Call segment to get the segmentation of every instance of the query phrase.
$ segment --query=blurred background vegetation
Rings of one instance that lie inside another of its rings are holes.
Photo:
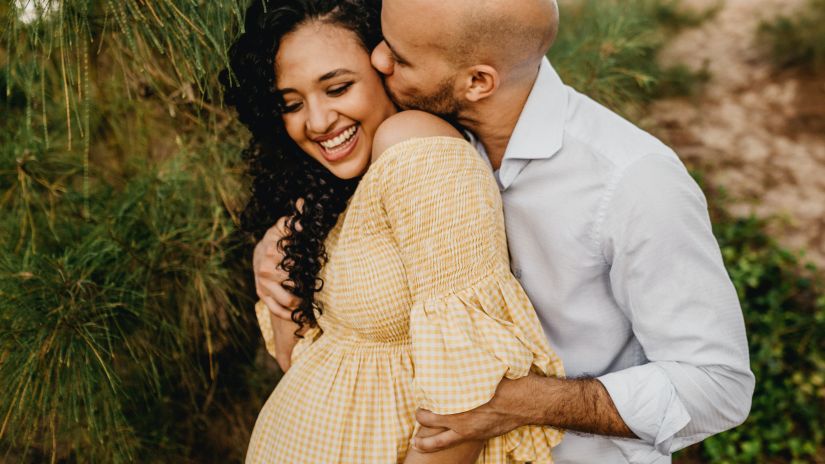
[[[240,151],[247,135],[222,105],[216,75],[225,65],[226,47],[239,31],[245,0],[140,0],[4,0],[0,10],[0,284],[0,462],[240,462],[258,410],[278,379],[278,371],[262,349],[252,310],[254,290],[250,282],[250,241],[237,233],[237,217],[246,197]],[[736,217],[728,212],[725,186],[704,183],[725,261],[742,299],[757,385],[751,416],[744,425],[680,453],[679,462],[823,462],[825,425],[825,285],[821,271],[778,243],[767,233],[771,218]],[[699,9],[688,9],[677,0],[562,0],[563,30],[550,58],[567,83],[643,125],[651,102],[676,95],[694,96],[712,76],[705,70],[660,66],[656,55],[675,33],[713,18],[723,2]],[[758,37],[777,67],[799,66],[823,72],[825,1],[810,0],[806,10],[763,24]]]

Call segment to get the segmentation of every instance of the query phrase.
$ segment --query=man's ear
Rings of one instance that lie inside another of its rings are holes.
[[[465,70],[465,81],[467,86],[465,89],[465,98],[471,102],[477,102],[489,97],[497,90],[500,84],[500,77],[499,73],[494,67],[487,65],[475,65]]]

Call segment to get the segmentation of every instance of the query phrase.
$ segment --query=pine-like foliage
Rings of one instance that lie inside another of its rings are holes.
[[[242,199],[240,148],[242,139],[230,116],[219,109],[216,76],[225,63],[227,44],[238,29],[243,6],[237,1],[133,0],[94,2],[87,0],[24,0],[0,6],[3,23],[0,59],[0,365],[0,451],[19,461],[125,462],[160,457],[173,462],[198,455],[195,445],[207,441],[202,422],[214,411],[215,390],[228,381],[237,359],[250,361],[238,348],[249,336],[249,295],[235,217]]]
[[[721,3],[709,9],[698,11],[683,8],[679,0],[629,0],[623,1],[605,0],[562,0],[560,32],[556,42],[550,51],[549,58],[566,83],[612,109],[632,118],[639,118],[650,101],[668,96],[693,94],[708,77],[705,72],[694,73],[682,66],[663,68],[658,64],[657,55],[670,36],[682,28],[699,24],[717,12]]]

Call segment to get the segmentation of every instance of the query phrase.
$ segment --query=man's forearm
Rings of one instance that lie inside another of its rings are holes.
[[[548,378],[530,375],[525,389],[526,399],[536,405],[536,415],[530,420],[536,425],[548,425],[581,432],[602,435],[631,438],[637,438],[624,422],[607,391],[599,381],[591,378],[571,379]]]
[[[416,437],[416,448],[426,453],[447,449],[468,441],[482,441],[503,435],[521,426],[529,425],[552,426],[569,430],[601,435],[631,438],[638,438],[627,426],[621,417],[605,387],[597,379],[562,379],[545,377],[532,373],[518,380],[502,379],[491,401],[471,411],[449,415],[437,415],[421,409],[416,412],[416,420],[423,426],[447,430],[432,437]]]

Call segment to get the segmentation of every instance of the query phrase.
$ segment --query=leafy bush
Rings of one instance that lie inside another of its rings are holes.
[[[647,104],[654,99],[674,95],[688,95],[696,92],[708,78],[707,72],[693,72],[682,66],[664,69],[656,62],[658,53],[672,34],[681,28],[695,25],[716,13],[717,7],[699,11],[684,9],[677,0],[662,1],[650,0],[571,0],[560,2],[561,24],[558,38],[548,56],[566,83],[608,107],[631,117],[639,117]]]
[[[825,13],[825,0],[809,0],[804,8],[791,17],[786,16],[764,23],[760,26],[759,34],[760,40],[769,47],[774,62],[780,67],[799,66],[814,70],[821,70],[825,69]]]
[[[752,218],[737,219],[727,215],[719,202],[715,206],[715,231],[729,272],[738,291],[746,322],[752,367],[757,380],[750,417],[743,425],[725,433],[709,438],[702,443],[703,454],[713,462],[745,463],[766,461],[800,463],[810,462],[821,455],[825,442],[825,424],[821,421],[825,410],[825,279],[815,267],[803,265],[799,257],[785,250],[767,235],[768,221]]]
[[[272,385],[257,385],[250,354],[258,337],[250,310],[247,250],[235,232],[235,216],[242,199],[240,147],[243,138],[228,115],[211,102],[218,97],[215,75],[225,64],[226,45],[239,24],[241,4],[233,1],[197,3],[171,0],[102,2],[83,0],[33,1],[2,4],[0,131],[0,391],[0,453],[15,462],[71,461],[92,462],[240,460],[254,412],[235,405],[259,400]],[[41,10],[28,24],[21,21],[19,7],[27,3]]]

